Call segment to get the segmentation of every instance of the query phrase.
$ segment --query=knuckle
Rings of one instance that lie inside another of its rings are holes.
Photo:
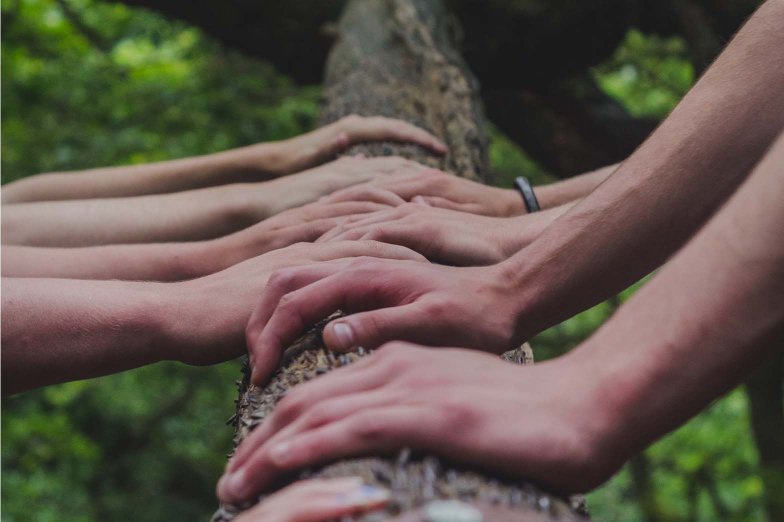
[[[286,420],[298,417],[303,411],[307,402],[303,393],[294,391],[292,391],[280,400],[275,408],[275,414],[280,417]]]
[[[349,431],[358,439],[367,441],[378,442],[386,440],[390,438],[390,426],[384,417],[373,411],[359,412],[352,420],[349,427]]]
[[[279,269],[273,272],[270,276],[267,284],[268,288],[280,290],[286,289],[290,284],[293,278],[292,270],[287,268],[282,268],[284,269]]]

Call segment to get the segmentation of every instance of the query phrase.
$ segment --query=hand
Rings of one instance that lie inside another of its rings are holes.
[[[247,259],[297,243],[314,241],[327,231],[332,229],[347,216],[358,217],[373,212],[391,208],[387,205],[370,201],[345,202],[333,203],[321,201],[290,209],[238,232],[206,242],[206,256],[197,251],[194,263],[197,269],[195,272],[205,275],[222,270]]]
[[[212,364],[233,358],[245,353],[244,331],[249,317],[271,274],[282,268],[317,262],[364,256],[375,256],[393,259],[424,262],[424,257],[403,247],[370,241],[351,241],[318,244],[300,243],[253,258],[216,273],[201,278],[179,283],[165,283],[163,291],[169,302],[170,315],[160,318],[164,331],[172,341],[166,344],[171,351],[166,358],[197,365]]]
[[[493,187],[445,173],[436,169],[427,169],[423,171],[411,172],[398,172],[391,176],[376,178],[369,182],[371,186],[396,194],[406,201],[423,203],[430,206],[489,216],[506,217],[525,214],[525,208],[521,197],[516,191]],[[334,193],[333,198],[342,200],[362,199],[365,189],[365,185],[356,185]]]
[[[458,211],[436,208],[415,203],[408,203],[395,207],[376,212],[343,218],[339,224],[320,237],[318,241],[370,239],[387,243],[405,246],[422,254],[432,261],[452,265],[466,266],[487,265],[503,261],[529,243],[539,231],[538,227],[526,227],[520,218],[504,218],[483,216]]]
[[[610,458],[612,447],[603,441],[607,420],[600,410],[602,402],[594,400],[594,382],[586,377],[585,366],[567,356],[531,367],[520,367],[486,354],[456,349],[429,349],[398,342],[387,345],[369,357],[294,388],[276,407],[272,414],[242,442],[217,487],[221,500],[235,502],[248,499],[288,472],[348,457],[390,451],[405,447],[438,454],[458,462],[529,479],[561,492],[585,492],[609,478],[622,460]]]
[[[297,482],[271,495],[255,506],[237,516],[234,522],[318,522],[341,519],[383,507],[388,502],[390,495],[388,491],[364,485],[359,477],[331,479],[313,479]]]
[[[256,184],[239,184],[232,190],[239,190],[240,214],[245,218],[249,217],[255,222],[288,209],[310,203],[341,189],[394,174],[398,176],[412,176],[430,169],[416,162],[395,156],[366,158],[362,156],[347,156],[315,168],[282,178],[266,182],[260,187]],[[350,201],[354,200],[373,201],[385,204],[396,205],[404,202],[400,196],[374,188],[373,190],[363,190],[361,199],[341,198],[329,199],[328,202]],[[383,192],[383,200],[376,197]],[[248,210],[243,213],[242,208]]]
[[[517,339],[519,300],[524,292],[511,288],[503,266],[459,268],[406,261],[379,260],[366,258],[322,263],[280,270],[273,274],[247,326],[247,344],[251,358],[252,382],[262,384],[277,366],[281,352],[308,327],[339,309],[348,313],[360,312],[333,321],[324,328],[323,338],[327,347],[342,352],[361,346],[371,349],[391,340],[406,340],[435,346],[448,345],[467,347],[500,353],[511,348]]]
[[[448,151],[447,146],[430,133],[405,121],[378,116],[368,117],[350,115],[330,124],[310,132],[282,142],[281,146],[283,150],[282,157],[281,173],[293,173],[313,166],[333,158],[347,148],[358,143],[380,141],[408,142],[419,145],[438,155],[443,155]]]

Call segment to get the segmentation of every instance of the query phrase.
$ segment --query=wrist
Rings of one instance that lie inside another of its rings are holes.
[[[500,215],[506,217],[512,217],[527,214],[524,202],[519,192],[514,189],[497,189],[500,203]]]
[[[556,389],[561,390],[564,394],[558,402],[567,405],[564,411],[567,422],[573,427],[572,432],[579,440],[575,442],[578,450],[574,458],[583,478],[594,487],[599,485],[609,478],[631,457],[640,449],[629,444],[630,433],[636,431],[623,418],[615,407],[613,398],[622,393],[604,361],[590,352],[574,350],[553,360],[542,364],[542,366],[552,365],[552,379],[557,381]]]
[[[236,312],[237,305],[230,296],[223,292],[219,281],[212,275],[197,279],[175,283],[168,283],[164,300],[166,304],[162,310],[162,320],[168,347],[163,351],[164,359],[197,365],[214,364],[240,355],[244,345],[244,328],[248,318]]]

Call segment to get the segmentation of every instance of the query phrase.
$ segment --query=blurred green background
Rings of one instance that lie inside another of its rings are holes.
[[[146,10],[90,0],[9,0],[2,3],[2,177],[3,183],[40,172],[175,158],[291,136],[312,128],[317,113],[319,88],[299,86],[268,64],[227,49],[195,28]],[[51,387],[2,399],[2,519],[7,521],[206,520],[216,506],[213,489],[230,447],[231,431],[223,422],[233,413],[238,361],[206,368],[161,364],[109,377]],[[628,464],[614,479],[587,497],[595,520],[764,520],[764,486],[750,429],[746,395],[738,389]],[[590,70],[603,92],[619,102],[634,116],[659,119],[667,114],[696,79],[683,38],[652,36],[631,28],[611,58]],[[539,359],[556,356],[586,338],[632,290],[543,333],[533,341]],[[500,184],[523,171],[541,183],[553,177],[494,127],[491,156]]]

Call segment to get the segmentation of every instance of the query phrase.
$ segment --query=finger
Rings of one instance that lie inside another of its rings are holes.
[[[416,143],[438,154],[445,154],[448,150],[447,146],[432,134],[421,128],[404,121],[380,116],[362,118],[351,121],[351,125],[346,127],[346,131],[352,143],[363,141],[395,141]]]
[[[464,212],[470,212],[470,205],[453,201],[443,197],[437,196],[418,195],[412,198],[412,202],[433,207],[457,211]]]
[[[337,273],[321,278],[306,286],[299,286],[297,290],[290,284],[288,292],[280,293],[277,303],[265,301],[265,312],[270,308],[275,308],[254,344],[249,346],[254,353],[265,353],[278,354],[312,324],[339,309],[344,311],[363,310],[387,306],[394,303],[399,297],[377,277],[377,273],[364,272],[358,269]],[[260,368],[252,367],[252,381],[258,385],[267,367]],[[338,335],[343,331],[338,327]]]
[[[331,203],[316,203],[311,205],[316,207],[311,219],[357,215],[363,215],[380,211],[390,210],[391,206],[379,201],[363,200],[361,201],[343,201]]]
[[[246,330],[246,342],[249,354],[249,363],[252,373],[252,381],[256,384],[260,384],[272,374],[277,366],[282,352],[282,348],[275,350],[265,350],[260,348],[259,339],[263,330],[279,303],[282,296],[297,288],[303,287],[337,272],[348,265],[349,260],[339,260],[285,269],[274,272],[270,277],[262,295],[259,303],[251,314]]]
[[[269,485],[280,475],[291,470],[328,462],[347,457],[394,449],[415,444],[421,436],[417,433],[428,425],[427,410],[420,406],[392,406],[374,409],[362,410],[346,418],[298,435],[290,440],[259,448],[249,461],[253,466],[241,467],[238,471],[227,476],[223,483],[222,493],[234,502],[249,498]]]
[[[333,193],[327,197],[327,201],[332,203],[345,202],[372,202],[383,205],[395,207],[405,203],[404,199],[395,193],[366,184],[361,184],[342,189]]]
[[[336,241],[311,245],[312,249],[311,260],[316,261],[331,261],[346,258],[368,257],[395,260],[406,260],[422,262],[428,261],[424,256],[406,247],[369,240],[360,241]]]
[[[342,224],[333,228],[318,239],[317,242],[342,241],[351,241],[361,239],[364,235],[364,229],[356,228],[346,229]]]
[[[416,302],[405,305],[357,313],[332,321],[325,327],[322,335],[326,346],[330,349],[341,352],[350,351],[360,346],[369,349],[375,348],[389,341],[398,340],[417,342],[421,342],[424,336],[422,330],[435,327],[422,321],[422,309]]]
[[[377,357],[369,356],[346,367],[339,368],[330,373],[296,387],[281,400],[270,415],[242,441],[227,466],[227,474],[236,471],[258,447],[283,428],[298,419],[319,399],[326,397],[334,397],[371,391],[381,386],[390,376],[384,365],[378,364]]]
[[[318,522],[337,519],[379,508],[389,502],[390,494],[387,490],[364,485],[361,477],[350,477],[324,480],[314,479],[298,482],[272,495],[253,508],[240,514],[235,520],[239,522]]]

